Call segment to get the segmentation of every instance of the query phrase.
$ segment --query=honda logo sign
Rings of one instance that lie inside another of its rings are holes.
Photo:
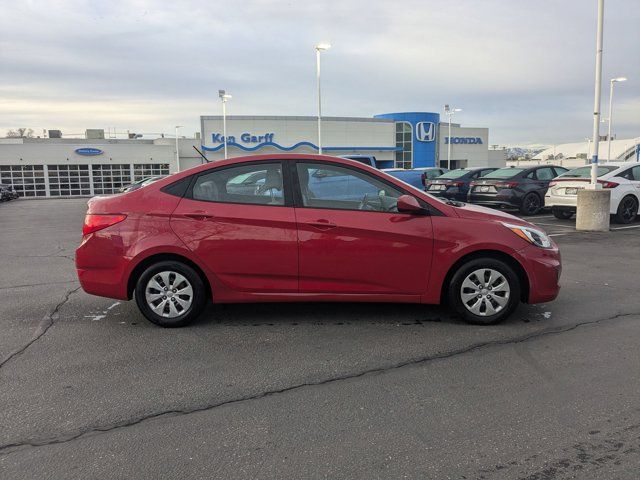
[[[423,142],[431,142],[435,140],[435,130],[436,130],[434,122],[418,122],[416,125],[416,140]]]

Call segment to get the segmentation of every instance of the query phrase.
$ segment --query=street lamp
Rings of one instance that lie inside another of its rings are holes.
[[[447,170],[448,168],[450,171],[451,165],[451,124],[454,113],[462,111],[462,109],[458,108],[451,108],[447,103],[444,108],[445,115],[449,116],[448,123],[448,127],[447,150]]]
[[[184,126],[178,125],[176,126],[175,127],[175,138],[176,158],[177,172],[180,172],[180,162],[179,149],[178,134],[179,128],[181,128]]]
[[[320,43],[315,46],[316,54],[316,66],[317,88],[317,114],[318,136],[318,153],[322,155],[321,123],[321,79],[320,75],[321,69],[320,53],[329,49],[332,46],[328,43]]]
[[[229,94],[226,94],[226,90],[219,90],[218,93],[222,103],[223,121],[223,133],[224,155],[225,160],[228,158],[227,143],[226,120],[226,102],[233,97]]]
[[[608,126],[608,132],[607,137],[608,143],[608,147],[607,162],[611,161],[610,155],[611,145],[611,136],[612,114],[612,101],[614,90],[614,84],[619,82],[623,82],[628,79],[625,77],[618,77],[610,80],[610,88],[609,103]]]

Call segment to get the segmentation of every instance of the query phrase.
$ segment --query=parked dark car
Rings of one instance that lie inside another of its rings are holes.
[[[7,201],[11,200],[16,199],[20,196],[19,195],[15,190],[12,185],[0,184],[0,201]]]
[[[475,167],[471,168],[463,168],[450,171],[443,174],[427,182],[426,189],[427,193],[439,197],[457,201],[466,202],[469,190],[470,183],[479,178],[489,174],[498,169],[495,167]]]
[[[544,198],[552,179],[569,170],[562,167],[550,165],[539,165],[534,167],[509,167],[498,169],[482,178],[471,182],[468,197],[468,202],[481,205],[505,208],[518,208],[523,215],[532,215],[538,213],[544,206]]]
[[[384,172],[421,190],[425,190],[426,183],[430,180],[438,177],[447,171],[447,168],[431,167],[423,167],[425,168],[405,169],[394,168],[390,169],[383,169]]]

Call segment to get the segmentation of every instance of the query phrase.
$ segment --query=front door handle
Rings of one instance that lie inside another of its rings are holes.
[[[326,220],[317,220],[319,221],[312,222],[308,222],[307,225],[320,230],[329,230],[337,227],[337,225]]]

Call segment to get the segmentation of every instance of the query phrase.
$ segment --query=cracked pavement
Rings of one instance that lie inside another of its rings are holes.
[[[0,205],[0,257],[10,275],[0,278],[0,288],[11,300],[0,305],[0,478],[528,478],[636,478],[640,463],[640,303],[633,287],[640,275],[640,230],[622,230],[606,234],[568,234],[557,238],[563,255],[564,267],[561,297],[551,304],[521,306],[507,323],[489,327],[463,325],[444,308],[409,305],[318,304],[210,306],[199,323],[187,329],[163,330],[146,322],[132,303],[90,296],[79,290],[71,260],[79,239],[86,200],[23,200]]]

